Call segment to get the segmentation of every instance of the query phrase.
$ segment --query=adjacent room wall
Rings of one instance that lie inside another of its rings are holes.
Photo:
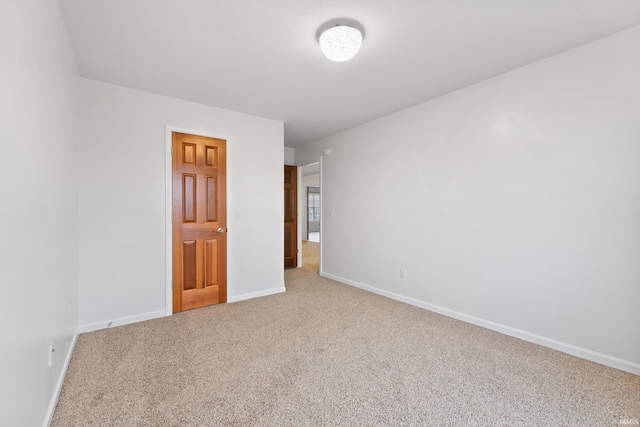
[[[640,26],[536,63],[296,149],[297,164],[305,164],[321,158],[323,148],[331,148],[331,154],[323,159],[323,266],[325,275],[444,313],[640,374],[640,167]],[[400,268],[406,268],[407,278],[400,278]]]
[[[89,80],[82,79],[80,86],[81,101],[80,122],[80,195],[79,320],[82,331],[103,328],[111,321],[114,325],[161,316],[165,314],[166,240],[165,229],[166,125],[189,130],[200,130],[227,140],[228,218],[228,300],[231,301],[284,291],[284,275],[282,266],[283,242],[283,123]]]
[[[75,136],[76,63],[57,1],[31,0],[0,1],[0,193],[0,263],[2,298],[3,303],[0,312],[0,426],[41,426],[48,423],[62,378],[64,367],[73,345],[77,322],[77,219],[78,215],[77,178],[77,146]],[[49,346],[53,342],[52,367],[48,366]]]
[[[294,166],[295,164],[295,150],[294,148],[284,147],[284,165]]]

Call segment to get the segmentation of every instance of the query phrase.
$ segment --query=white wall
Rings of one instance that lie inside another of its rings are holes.
[[[283,123],[89,80],[81,79],[81,98],[80,127],[80,195],[79,320],[82,330],[105,328],[110,320],[114,325],[165,315],[166,267],[165,205],[166,150],[165,127],[170,126],[201,131],[227,139],[228,221],[228,300],[232,301],[271,293],[284,291],[284,275],[282,267],[283,239]],[[235,211],[241,216],[239,220],[234,219]]]
[[[284,147],[284,165],[294,166],[295,164],[295,150],[294,148]]]
[[[640,26],[623,32],[296,149],[298,165],[318,160],[324,147],[331,147],[331,155],[323,159],[323,211],[334,211],[334,219],[323,218],[323,266],[325,275],[537,342],[640,374],[640,118]],[[399,268],[407,268],[407,279],[399,278]]]
[[[57,1],[11,0],[0,2],[0,259],[2,302],[0,318],[0,426],[40,426],[49,420],[64,366],[76,333],[77,281],[77,146],[75,138],[75,60]],[[54,342],[53,365],[48,367],[48,345]]]

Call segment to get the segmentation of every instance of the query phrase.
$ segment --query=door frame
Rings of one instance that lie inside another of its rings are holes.
[[[173,271],[172,266],[173,262],[172,217],[172,199],[173,195],[172,188],[172,133],[175,132],[226,140],[226,204],[227,226],[226,271],[227,269],[227,302],[233,294],[232,288],[233,288],[232,272],[229,268],[231,258],[230,254],[232,245],[233,233],[228,224],[232,212],[231,205],[232,196],[231,191],[232,174],[229,159],[233,150],[232,138],[222,133],[206,131],[201,129],[192,129],[170,125],[166,125],[165,128],[165,268],[165,315],[170,317],[173,313],[173,292],[172,279]]]

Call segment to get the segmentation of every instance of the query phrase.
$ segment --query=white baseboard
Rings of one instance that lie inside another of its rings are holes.
[[[380,295],[434,312],[514,337],[536,344],[566,353],[577,357],[635,374],[640,376],[640,364],[625,360],[541,336],[494,322],[445,308],[377,288],[337,276],[322,272],[321,276]]]
[[[135,323],[167,316],[168,315],[165,310],[160,310],[156,311],[107,320],[81,325],[79,327],[79,333],[85,333],[103,329]],[[228,297],[228,302],[230,303],[255,298],[281,293],[287,291],[284,287],[268,289],[263,291]]]
[[[70,362],[73,353],[76,345],[79,334],[80,333],[76,332],[73,337],[68,350],[61,370],[48,408],[43,424],[43,427],[48,427],[51,423],[57,404],[64,381]]]
[[[167,316],[165,310],[161,310],[113,319],[81,325],[80,324],[79,331],[81,333],[85,333],[108,328],[125,325],[138,322],[154,319]]]
[[[227,302],[232,303],[250,299],[266,296],[287,292],[284,286],[282,287],[269,289],[262,291],[234,296],[228,297]]]

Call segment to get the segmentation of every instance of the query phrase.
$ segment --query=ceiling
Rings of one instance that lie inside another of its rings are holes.
[[[285,146],[295,147],[419,103],[586,43],[640,24],[640,1],[539,0],[103,0],[60,0],[82,77],[277,120],[285,122]],[[351,18],[361,23],[365,30],[363,47],[352,61],[335,64],[324,57],[315,38],[321,24],[336,18]]]

